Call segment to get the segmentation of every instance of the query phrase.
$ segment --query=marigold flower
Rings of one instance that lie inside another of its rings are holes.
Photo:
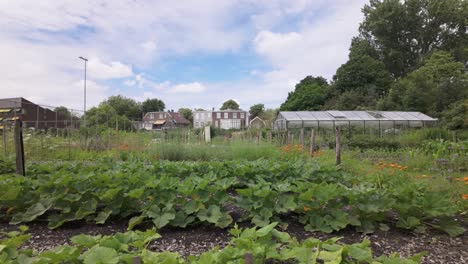
[[[306,206],[304,206],[303,209],[306,213],[307,212],[311,210],[311,208]]]
[[[468,200],[468,194],[463,194],[462,197],[463,200]]]

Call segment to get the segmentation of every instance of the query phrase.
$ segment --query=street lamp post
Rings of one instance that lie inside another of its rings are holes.
[[[86,82],[87,62],[89,60],[81,56],[78,58],[82,60],[85,62],[84,75],[84,115],[83,117],[84,121],[84,125],[83,123],[84,128],[86,128]]]

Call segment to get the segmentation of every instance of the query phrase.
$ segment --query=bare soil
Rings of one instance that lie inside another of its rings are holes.
[[[330,234],[319,232],[306,232],[301,224],[292,219],[284,231],[302,240],[312,236],[323,240],[333,237],[342,237],[341,242],[346,243],[357,243],[367,238],[371,241],[371,246],[375,256],[397,252],[404,256],[409,256],[423,251],[427,253],[422,263],[440,263],[455,264],[468,263],[468,236],[466,232],[461,236],[452,238],[435,230],[429,230],[424,234],[416,234],[392,227],[388,232],[378,231],[372,234],[361,234],[352,229],[346,229]],[[178,228],[164,228],[158,231],[163,237],[150,243],[149,249],[156,251],[168,251],[177,252],[184,256],[191,255],[197,255],[209,250],[216,246],[221,248],[227,245],[229,240],[229,229],[222,229],[207,225],[196,225],[184,229]],[[53,230],[47,229],[47,222],[33,222],[27,224],[31,238],[24,247],[41,251],[50,249],[59,245],[68,244],[71,237],[80,234],[98,235],[96,234],[109,235],[119,232],[125,232],[127,227],[128,219],[118,220],[114,219],[103,225],[99,225],[82,222],[68,223],[57,229]],[[16,226],[10,225],[6,222],[0,222],[0,231],[16,230]],[[139,228],[143,230],[152,226],[143,224]],[[251,224],[243,223],[239,225],[247,228]]]

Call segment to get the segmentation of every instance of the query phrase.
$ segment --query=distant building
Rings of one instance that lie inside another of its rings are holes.
[[[67,118],[61,113],[56,112],[49,109],[33,103],[21,97],[19,98],[10,98],[0,99],[0,123],[7,122],[11,122],[15,120],[23,120],[23,127],[32,127],[37,129],[58,128],[64,128],[73,123],[78,126],[77,122],[73,122]]]
[[[249,123],[249,127],[254,129],[258,129],[265,128],[266,126],[266,124],[264,120],[257,116],[256,117],[252,119]]]
[[[194,128],[200,128],[209,125],[211,125],[217,128],[226,129],[239,129],[247,127],[249,123],[248,121],[249,117],[247,112],[242,110],[237,110],[227,109],[229,110],[209,111],[195,111],[193,115],[194,117]]]
[[[185,128],[190,126],[190,122],[177,112],[149,112],[144,115],[143,120],[143,128],[147,130],[155,130],[173,128]]]
[[[212,115],[213,111],[194,111],[193,114],[194,123],[193,124],[194,128],[201,128],[207,126],[211,126],[213,121]]]

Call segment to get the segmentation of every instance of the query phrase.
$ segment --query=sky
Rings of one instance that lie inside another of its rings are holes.
[[[36,103],[54,106],[64,106],[74,109],[83,109],[84,63],[78,56],[87,57],[87,107],[95,106],[110,96],[119,94],[140,101],[150,98],[158,98],[165,102],[167,109],[192,108],[219,108],[227,99],[234,99],[247,111],[252,104],[263,103],[268,108],[279,107],[300,80],[309,75],[322,76],[330,80],[338,67],[347,60],[352,37],[357,35],[359,24],[363,18],[361,9],[368,0],[207,0],[185,1],[129,0],[43,0],[39,1],[23,0],[0,0],[0,98],[15,97],[24,97]]]

